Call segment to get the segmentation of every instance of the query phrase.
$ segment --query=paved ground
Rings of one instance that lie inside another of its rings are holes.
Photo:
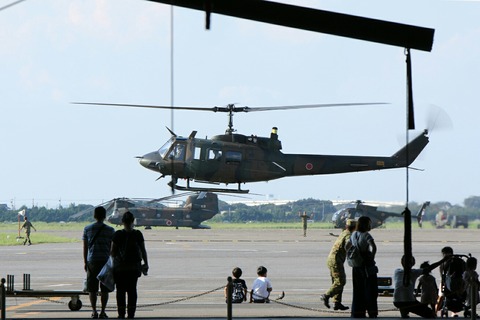
[[[331,281],[325,264],[327,255],[335,238],[330,233],[338,234],[339,230],[309,230],[306,238],[301,230],[214,230],[166,229],[158,228],[151,230],[143,230],[150,259],[150,275],[139,280],[139,301],[138,318],[157,319],[194,318],[226,318],[227,313],[223,295],[223,287],[233,267],[238,266],[244,270],[244,278],[250,286],[254,279],[257,266],[264,265],[269,269],[268,275],[273,285],[273,298],[284,290],[286,295],[282,302],[262,305],[244,304],[234,306],[233,313],[234,318],[336,318],[349,317],[348,313],[332,312],[321,305],[319,297],[328,287]],[[22,275],[31,274],[31,290],[81,290],[84,277],[81,243],[65,244],[47,244],[27,246],[2,247],[0,251],[0,275],[5,278],[8,273],[15,276],[15,290],[22,290]],[[480,258],[480,247],[478,243],[480,230],[449,229],[443,230],[420,230],[414,226],[413,235],[414,244],[413,251],[418,263],[427,260],[434,262],[440,258],[440,249],[446,245],[452,246],[456,253],[469,253]],[[79,319],[91,317],[87,296],[82,296],[83,308],[79,311],[68,311],[69,298],[56,298],[44,299],[12,297],[7,298],[6,319],[37,319],[41,318],[60,319]],[[378,246],[377,262],[380,270],[379,276],[391,276],[398,264],[403,251],[403,230],[372,230]],[[380,318],[398,318],[399,314],[393,306],[390,297],[380,297],[379,302]],[[343,302],[348,305],[351,300],[351,284],[349,275]],[[111,318],[115,317],[115,297],[113,293],[108,304],[108,312]],[[81,233],[72,236],[81,238]],[[438,270],[433,273],[438,278]]]

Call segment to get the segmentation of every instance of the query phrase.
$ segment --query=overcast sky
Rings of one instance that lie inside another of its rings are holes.
[[[188,136],[193,129],[198,131],[197,138],[224,133],[227,125],[226,114],[177,111],[172,125],[170,110],[161,110],[82,106],[69,103],[75,101],[169,105],[171,101],[171,6],[138,0],[27,0],[0,12],[0,203],[55,206],[84,203],[97,204],[115,197],[161,197],[169,194],[168,178],[155,181],[158,175],[141,167],[135,157],[157,149],[169,138],[168,125],[179,135]],[[210,107],[235,103],[252,107],[343,102],[389,102],[387,106],[352,107],[236,114],[234,124],[239,133],[268,136],[272,127],[277,125],[284,153],[334,154],[390,156],[405,143],[405,58],[403,48],[298,30],[212,14],[211,30],[205,30],[205,13],[176,7],[173,11],[174,26],[173,53],[173,100],[175,105]],[[306,0],[289,2],[298,5],[436,29],[432,53],[412,50],[414,94],[417,130],[410,135],[416,136],[425,127],[431,107],[440,108],[452,124],[450,130],[434,130],[430,135],[430,143],[412,166],[424,171],[410,171],[409,196],[411,201],[447,201],[459,205],[469,196],[480,195],[479,100],[480,50],[480,1],[401,0],[383,1]],[[395,170],[291,178],[247,184],[243,187],[263,196],[251,196],[253,200],[262,200],[268,195],[276,199],[353,199],[388,201],[406,201],[406,170]],[[0,0],[0,7],[10,4],[12,0]]]

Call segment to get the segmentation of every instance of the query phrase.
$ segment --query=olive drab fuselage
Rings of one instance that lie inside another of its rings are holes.
[[[248,136],[234,133],[214,136],[210,139],[203,139],[195,138],[196,130],[187,138],[173,135],[159,150],[146,154],[138,159],[141,165],[164,176],[172,176],[175,185],[178,179],[186,179],[187,183],[191,181],[210,183],[239,184],[249,182],[267,181],[291,176],[315,175],[377,170],[405,167],[411,164],[428,143],[428,138],[426,130],[414,139],[406,146],[391,156],[384,157],[380,156],[313,155],[307,154],[285,154],[281,152],[282,146],[275,129],[269,137]]]
[[[106,218],[110,223],[120,225],[122,224],[121,219],[124,212],[129,211],[133,213],[135,217],[135,225],[149,227],[155,226],[178,227],[189,227],[197,229],[208,229],[209,227],[201,224],[203,221],[208,220],[219,213],[218,202],[218,198],[216,194],[212,193],[204,193],[204,195],[199,194],[188,197],[183,207],[172,207],[148,205],[143,204],[139,205],[131,201],[120,199],[116,199],[112,213]]]

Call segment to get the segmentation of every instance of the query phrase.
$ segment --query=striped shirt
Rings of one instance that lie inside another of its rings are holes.
[[[82,240],[87,242],[89,247],[88,252],[87,258],[87,262],[105,262],[109,259],[112,238],[115,231],[113,227],[106,225],[102,222],[96,222],[89,225],[84,228]],[[91,242],[94,237],[95,237],[93,244]],[[103,224],[104,226],[100,231]],[[99,232],[97,236],[95,235]]]

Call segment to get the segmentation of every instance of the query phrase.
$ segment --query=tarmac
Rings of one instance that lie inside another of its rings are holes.
[[[310,229],[303,237],[303,230],[257,230],[253,229],[225,230],[198,230],[166,228],[155,228],[150,230],[141,230],[145,236],[150,265],[149,275],[139,278],[137,319],[224,319],[228,316],[223,290],[232,269],[237,266],[243,269],[243,277],[250,287],[256,276],[256,268],[260,265],[266,266],[273,286],[272,302],[268,304],[234,304],[232,311],[232,319],[311,319],[350,318],[350,313],[328,309],[320,302],[320,297],[328,288],[331,282],[326,262],[327,255],[340,230],[336,229]],[[23,291],[22,274],[30,274],[30,292],[72,291],[81,293],[85,273],[83,269],[82,242],[54,244],[35,244],[35,232],[32,236],[33,245],[5,247],[0,251],[0,276],[15,275],[15,291]],[[454,248],[454,252],[480,257],[478,242],[479,229],[462,229],[424,230],[413,227],[413,252],[418,264],[424,261],[439,261],[441,248],[448,245]],[[90,319],[91,311],[87,295],[79,295],[83,305],[79,311],[70,311],[68,305],[70,297],[6,297],[6,319]],[[403,252],[403,230],[375,229],[371,232],[378,246],[377,260],[380,276],[390,277],[398,266]],[[378,301],[380,319],[397,319],[401,316],[392,303],[392,298],[381,296]],[[350,305],[352,292],[349,266],[346,266],[347,278],[343,299],[345,305]],[[111,293],[107,309],[110,318],[116,318],[115,293]],[[50,231],[62,236],[81,238],[81,231],[76,234],[59,231]],[[282,300],[275,300],[283,290],[286,294]],[[439,279],[439,271],[434,269],[433,274]]]

